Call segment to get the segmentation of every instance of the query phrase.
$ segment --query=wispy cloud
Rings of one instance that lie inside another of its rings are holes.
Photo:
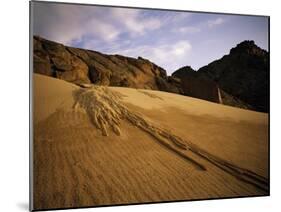
[[[212,20],[210,20],[208,21],[207,24],[209,28],[213,28],[214,27],[222,24],[225,23],[225,19],[224,19],[220,17]]]
[[[140,10],[127,9],[121,8],[114,8],[116,9],[112,9],[110,14],[107,14],[110,16],[111,14],[112,18],[112,19],[117,20],[118,23],[124,27],[124,31],[129,33],[129,34],[134,36],[138,35],[142,35],[147,32],[152,30],[156,30],[162,26],[162,22],[159,19],[151,17],[144,17],[141,12]]]
[[[197,27],[191,26],[187,26],[183,27],[178,27],[180,28],[176,29],[176,33],[177,32],[183,33],[190,34],[196,33],[201,31],[201,29],[198,25]]]
[[[71,44],[72,41],[81,39],[87,36],[91,36],[107,41],[111,41],[115,39],[120,35],[121,31],[116,25],[112,24],[108,18],[103,14],[103,9],[93,11],[91,7],[83,6],[72,5],[52,4],[45,4],[35,3],[34,18],[34,33],[45,36],[46,38],[67,44]]]
[[[188,56],[191,52],[192,48],[192,46],[188,40],[180,40],[178,41],[177,41],[171,45],[168,43],[159,43],[161,44],[156,43],[155,45],[145,45],[133,46],[130,48],[112,50],[112,51],[107,53],[118,54],[119,54],[136,57],[141,56],[148,59],[157,64],[169,70],[167,71],[174,71],[174,66],[179,66],[185,64],[185,61]]]
[[[163,22],[158,18],[144,16],[140,10],[121,8],[93,7],[70,5],[59,5],[51,4],[46,6],[46,5],[35,4],[35,33],[44,34],[47,38],[70,45],[73,40],[78,40],[84,37],[94,37],[106,41],[114,41],[122,34],[127,34],[133,37],[140,36],[150,31],[155,30],[161,27]]]

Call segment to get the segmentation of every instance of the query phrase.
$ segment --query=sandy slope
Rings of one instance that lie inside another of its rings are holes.
[[[122,88],[114,88],[96,87],[84,89],[63,81],[35,74],[34,80],[34,209],[72,207],[143,202],[211,198],[235,196],[256,195],[263,195],[268,193],[267,177],[268,169],[267,165],[268,121],[267,114],[233,108],[183,96],[163,92]]]

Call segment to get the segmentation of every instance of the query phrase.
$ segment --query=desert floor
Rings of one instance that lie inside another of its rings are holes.
[[[95,86],[84,88],[56,79],[34,74],[33,133],[33,160],[34,172],[33,181],[34,209],[79,207],[120,204],[183,200],[260,195],[268,195],[268,114],[235,108],[188,97],[164,92],[127,88]]]

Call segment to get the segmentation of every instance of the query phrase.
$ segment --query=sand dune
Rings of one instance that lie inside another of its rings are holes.
[[[35,74],[34,81],[34,209],[91,206],[158,201],[184,200],[225,197],[268,194],[268,169],[267,164],[268,114],[234,108],[179,95],[164,92],[126,88],[94,86],[86,86],[82,88],[63,81]]]

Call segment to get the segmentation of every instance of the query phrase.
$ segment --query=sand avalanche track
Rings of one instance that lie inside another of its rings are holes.
[[[190,98],[172,94],[132,89],[127,90],[100,86],[90,86],[76,87],[62,81],[40,76],[35,76],[35,107],[40,107],[40,98],[48,98],[55,109],[44,109],[45,113],[35,110],[34,143],[34,209],[90,206],[101,205],[159,201],[183,200],[268,194],[267,168],[258,163],[258,155],[264,142],[252,145],[258,150],[250,150],[246,155],[250,155],[249,162],[239,163],[237,156],[224,156],[218,142],[212,140],[212,145],[219,147],[207,149],[203,142],[197,142],[196,132],[190,131],[189,120],[179,108],[180,117],[175,124],[172,119],[164,122],[160,118],[167,118],[162,109],[146,110],[133,106],[130,100],[131,92],[141,102],[143,97],[146,101],[161,103],[170,101],[166,96],[177,98],[186,98],[192,104],[207,104],[211,107],[219,107],[215,104],[202,101],[198,103]],[[244,132],[239,132],[237,127],[235,139],[226,133],[224,140],[226,144],[228,153],[237,151],[239,144],[236,139],[244,136]],[[249,117],[253,116],[257,120],[253,124],[245,121],[250,131],[265,127],[262,123],[263,115],[249,112],[244,110],[234,109],[236,113],[249,113]],[[43,85],[57,88],[62,87],[59,92],[51,89],[42,91]],[[187,133],[175,130],[171,125],[180,125]],[[245,123],[231,122],[231,128]],[[55,96],[62,95],[57,98],[52,97],[52,91]],[[226,107],[221,110],[234,110]],[[208,136],[216,138],[215,133]],[[222,121],[216,117],[215,122]],[[205,132],[213,131],[206,128]],[[153,111],[153,116],[148,115]],[[159,113],[159,118],[154,116]],[[252,164],[258,164],[252,168]]]

